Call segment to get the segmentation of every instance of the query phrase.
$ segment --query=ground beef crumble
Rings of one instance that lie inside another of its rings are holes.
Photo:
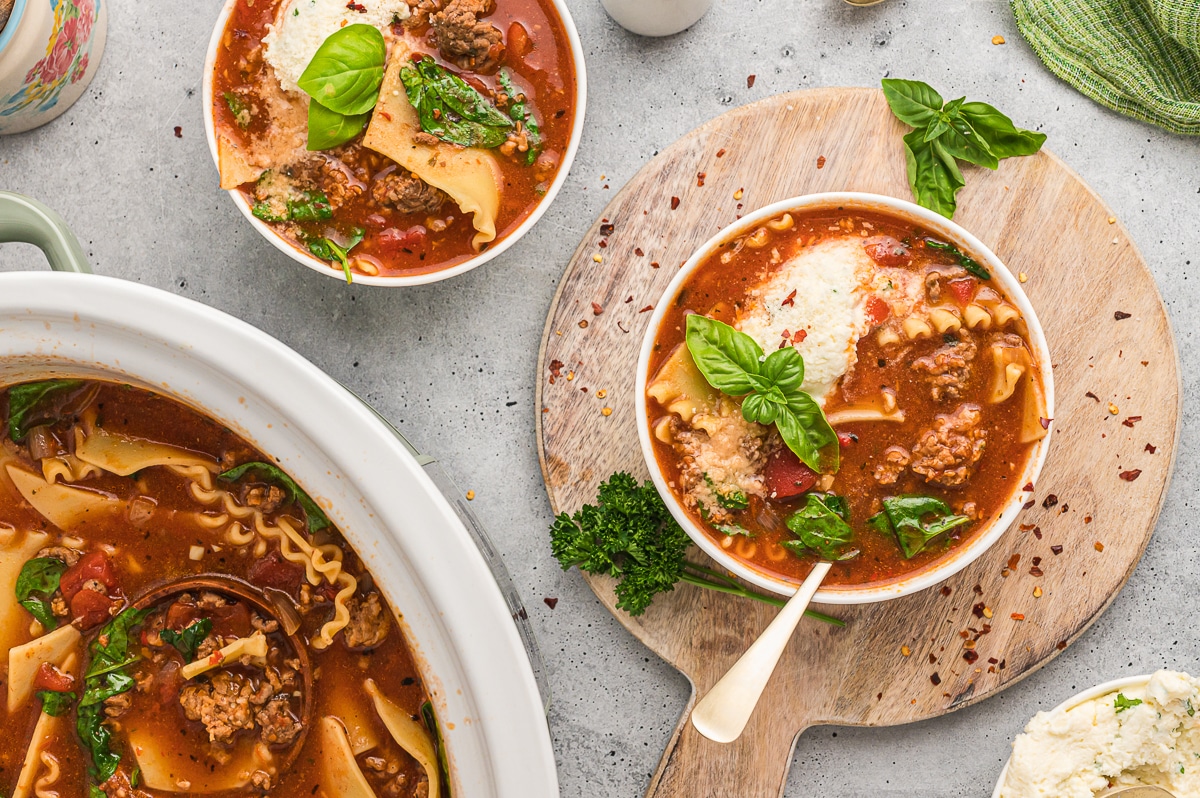
[[[961,398],[970,374],[970,365],[977,353],[977,346],[966,332],[960,330],[956,339],[947,343],[930,354],[915,359],[910,367],[914,370],[928,375],[931,386],[931,394],[935,401],[957,400]]]
[[[503,34],[499,29],[479,18],[494,11],[494,0],[451,0],[444,8],[430,15],[431,40],[445,58],[465,70],[488,75],[495,71],[504,52]]]
[[[979,428],[981,412],[977,405],[963,403],[952,413],[938,416],[934,427],[922,433],[912,452],[914,459],[911,467],[913,471],[924,476],[926,482],[951,487],[962,485],[970,476],[983,453],[986,442],[986,431]]]
[[[371,185],[371,198],[378,203],[392,206],[403,213],[437,214],[448,198],[444,192],[428,184],[406,170],[398,168],[393,171],[386,172],[375,178]]]
[[[378,593],[373,591],[361,598],[355,596],[346,601],[346,606],[350,613],[349,623],[344,630],[343,639],[346,646],[354,650],[364,650],[374,648],[381,644],[386,637],[390,627],[388,613]]]

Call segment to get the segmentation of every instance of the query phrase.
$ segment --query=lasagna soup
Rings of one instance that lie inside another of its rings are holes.
[[[1021,312],[982,266],[955,246],[903,221],[871,212],[820,210],[784,214],[716,248],[681,286],[655,334],[647,382],[648,417],[657,462],[670,488],[697,525],[732,555],[771,575],[801,580],[817,558],[835,561],[825,584],[878,585],[926,568],[987,527],[1017,490],[1035,444],[1048,433],[1040,365]]]
[[[79,798],[254,794],[367,798],[436,798],[448,795],[445,754],[426,690],[401,630],[370,572],[315,501],[271,460],[217,422],[162,396],[122,384],[83,380],[53,380],[12,386],[0,391],[0,418],[7,420],[0,448],[0,683],[7,694],[0,715],[8,732],[0,744],[0,793],[11,798]]]
[[[567,152],[575,120],[576,70],[565,26],[550,0],[236,0],[217,50],[211,78],[214,123],[222,188],[241,191],[254,213],[292,246],[325,261],[351,280],[353,275],[414,275],[442,270],[477,255],[523,223],[548,191]]]

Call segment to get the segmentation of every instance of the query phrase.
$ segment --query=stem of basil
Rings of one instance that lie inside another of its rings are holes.
[[[756,600],[777,607],[782,607],[787,603],[784,599],[755,592],[747,589],[735,581],[714,570],[686,561],[680,581],[697,586],[728,594]],[[845,621],[811,609],[804,612],[810,618],[839,627],[845,627]],[[694,570],[699,573],[689,573]]]

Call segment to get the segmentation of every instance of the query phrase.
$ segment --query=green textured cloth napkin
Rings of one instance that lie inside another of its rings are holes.
[[[1200,135],[1200,0],[1011,0],[1019,30],[1044,62],[1053,72],[1089,97],[1113,110],[1177,133]]]

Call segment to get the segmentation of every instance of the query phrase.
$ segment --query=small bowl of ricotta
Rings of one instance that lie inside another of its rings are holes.
[[[1149,675],[1135,676],[1103,683],[1079,694],[1051,710],[1037,713],[1013,742],[1013,751],[1000,776],[992,798],[1090,798],[1116,787],[1154,786],[1167,790],[1178,798],[1196,798],[1200,791],[1200,680],[1180,672],[1161,670]]]

